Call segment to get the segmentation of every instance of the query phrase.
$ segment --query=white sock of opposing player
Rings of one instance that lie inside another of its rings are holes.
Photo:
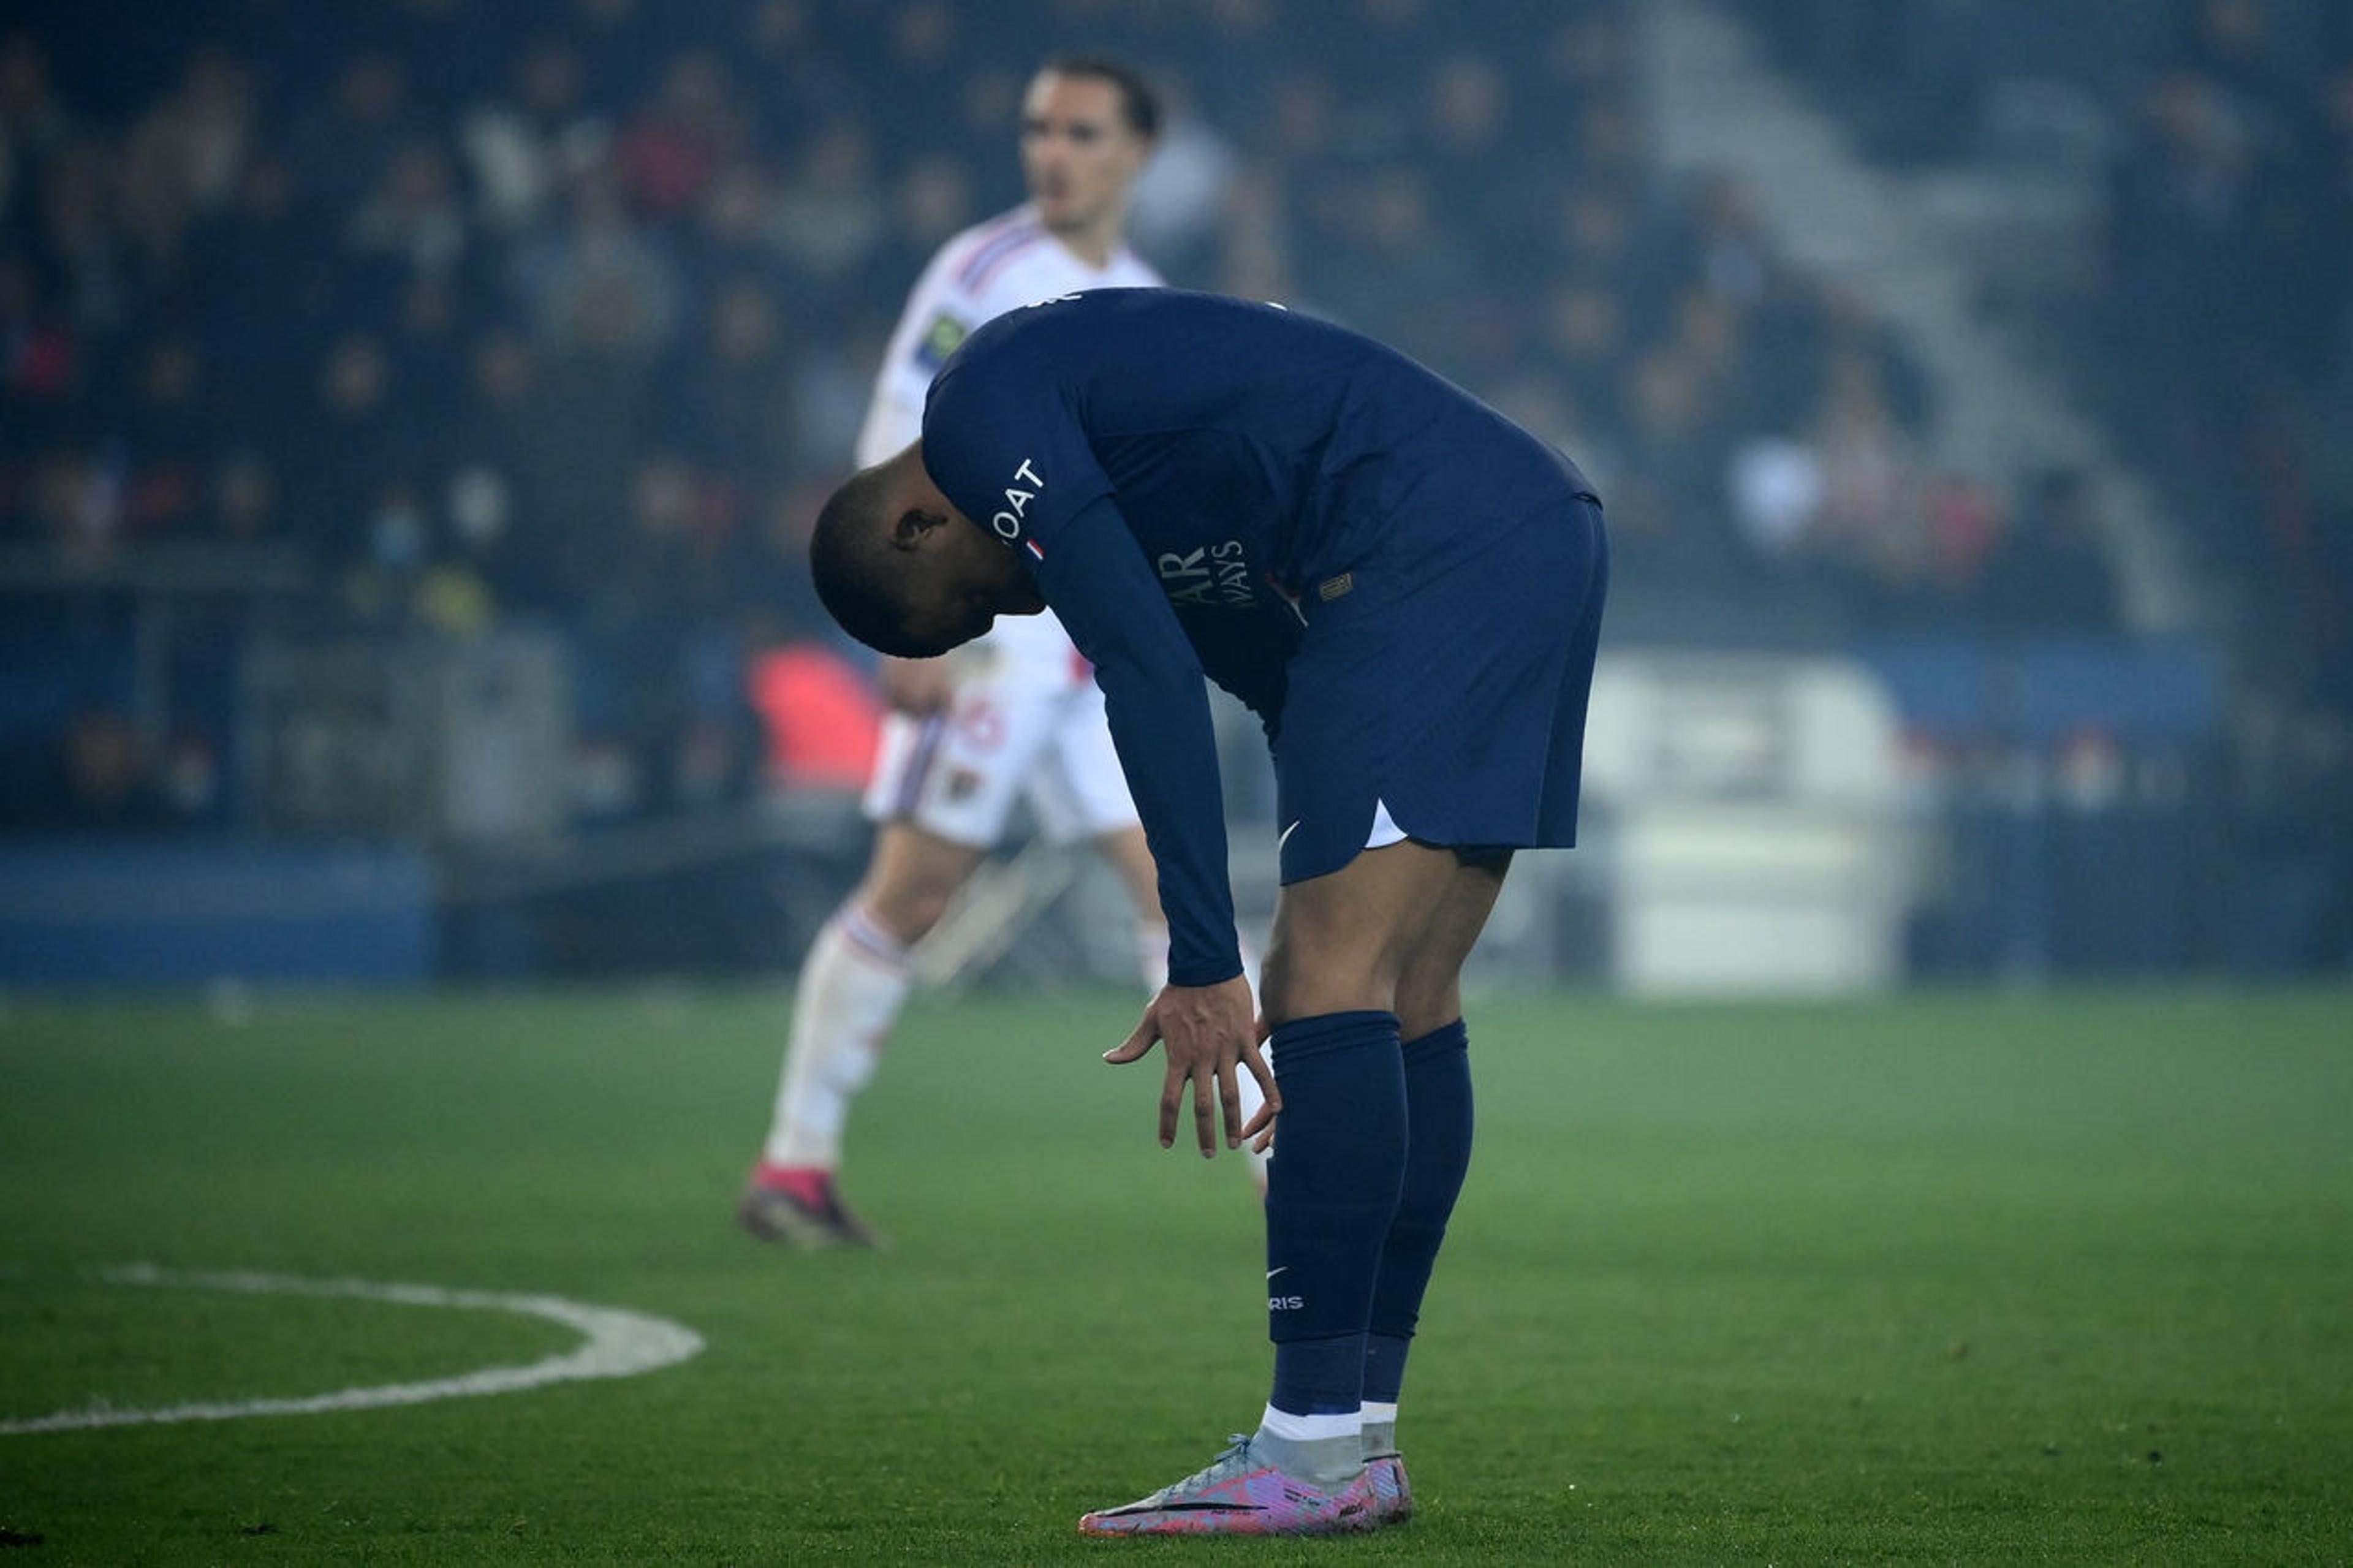
[[[912,987],[905,948],[853,902],[843,906],[818,933],[801,971],[783,1073],[764,1157],[772,1166],[833,1168],[839,1163],[841,1132],[850,1100],[871,1079],[882,1045]]]
[[[1147,997],[1155,997],[1167,983],[1168,973],[1167,952],[1170,931],[1165,922],[1139,921],[1135,928],[1141,970]]]
[[[1246,1126],[1264,1103],[1264,1096],[1255,1076],[1244,1068],[1237,1077],[1242,1126]],[[1266,1152],[1255,1152],[1246,1141],[1243,1146],[1250,1175],[1262,1199],[1267,1190],[1269,1163],[1271,1157],[1271,1145]],[[1261,984],[1261,956],[1245,938],[1240,944],[1240,955],[1254,999],[1258,996]],[[1271,1068],[1273,1047],[1271,1039],[1261,1045],[1262,1053]]]

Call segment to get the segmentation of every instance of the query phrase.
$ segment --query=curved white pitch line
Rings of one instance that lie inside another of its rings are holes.
[[[250,1416],[324,1413],[427,1403],[442,1399],[515,1392],[563,1381],[630,1376],[684,1362],[705,1348],[702,1337],[674,1321],[627,1310],[590,1305],[553,1296],[452,1289],[430,1286],[313,1279],[241,1271],[179,1271],[138,1265],[102,1270],[99,1278],[113,1283],[235,1292],[356,1299],[404,1305],[503,1311],[543,1319],[579,1331],[584,1342],[572,1352],[525,1364],[491,1367],[452,1377],[354,1388],[310,1396],[185,1404],[150,1409],[124,1409],[102,1405],[32,1418],[0,1420],[0,1436],[132,1425],[224,1420]]]

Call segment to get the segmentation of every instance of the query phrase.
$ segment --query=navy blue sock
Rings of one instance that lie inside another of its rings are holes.
[[[1465,1176],[1472,1143],[1473,1113],[1465,1025],[1458,1019],[1401,1046],[1410,1132],[1399,1203],[1386,1236],[1377,1275],[1362,1384],[1364,1401],[1393,1405],[1398,1402],[1411,1336],[1446,1226]]]
[[[1362,1368],[1361,1397],[1364,1402],[1393,1405],[1398,1403],[1410,1341],[1409,1336],[1368,1331]]]
[[[1394,1014],[1367,1011],[1325,1015],[1285,1024],[1275,1031],[1273,1058],[1283,1108],[1270,1168],[1266,1215],[1270,1336],[1277,1347],[1271,1404],[1277,1410],[1299,1415],[1354,1413],[1358,1408],[1365,1342],[1383,1238],[1390,1230],[1404,1177],[1407,1144],[1405,1079]]]

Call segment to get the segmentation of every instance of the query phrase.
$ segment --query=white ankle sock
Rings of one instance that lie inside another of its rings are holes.
[[[1299,1415],[1278,1410],[1271,1404],[1266,1405],[1251,1447],[1285,1473],[1324,1486],[1344,1485],[1364,1468],[1361,1414]]]
[[[854,904],[846,904],[820,931],[801,971],[783,1073],[764,1157],[773,1165],[833,1167],[839,1162],[841,1132],[850,1100],[871,1079],[884,1039],[911,990],[905,948]]]

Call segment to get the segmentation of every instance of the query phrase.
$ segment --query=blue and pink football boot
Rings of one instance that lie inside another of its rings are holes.
[[[1288,1475],[1251,1451],[1250,1438],[1237,1435],[1229,1447],[1204,1470],[1127,1506],[1087,1513],[1079,1523],[1081,1533],[1094,1536],[1194,1534],[1301,1535],[1361,1532],[1409,1518],[1412,1505],[1401,1459],[1394,1454],[1373,1459],[1355,1478],[1335,1489]]]

